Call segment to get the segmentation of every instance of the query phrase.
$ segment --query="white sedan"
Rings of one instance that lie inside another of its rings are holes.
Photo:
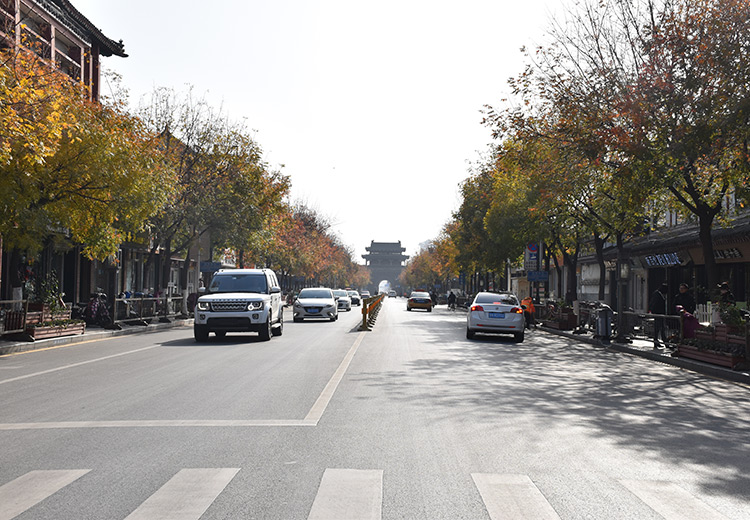
[[[524,325],[525,327],[523,308],[515,294],[505,292],[501,293],[479,292],[474,299],[467,314],[467,326],[466,335],[468,339],[474,339],[476,333],[513,334],[515,341],[521,343],[524,338]]]
[[[333,290],[334,296],[337,301],[337,305],[339,310],[351,311],[352,307],[352,302],[351,298],[346,290]]]
[[[300,322],[307,318],[324,318],[335,322],[338,318],[338,310],[336,301],[333,292],[330,288],[306,288],[301,290],[293,305],[293,322]]]

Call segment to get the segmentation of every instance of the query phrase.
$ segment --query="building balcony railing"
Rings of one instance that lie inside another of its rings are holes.
[[[81,68],[80,64],[76,62],[68,56],[57,51],[55,53],[55,63],[58,68],[76,81],[81,81]]]
[[[43,59],[51,59],[51,47],[50,43],[22,24],[21,29],[21,44],[26,47],[32,50]]]

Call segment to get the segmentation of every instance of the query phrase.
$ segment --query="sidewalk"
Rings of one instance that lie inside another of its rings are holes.
[[[34,341],[27,341],[19,340],[18,337],[6,339],[0,339],[0,356],[15,353],[47,348],[63,345],[91,341],[117,336],[157,332],[177,327],[192,326],[193,320],[189,319],[175,319],[167,323],[156,322],[146,325],[122,325],[122,330],[111,330],[98,327],[86,327],[84,334],[45,339]]]
[[[719,379],[750,385],[750,371],[739,371],[699,361],[681,357],[672,357],[670,349],[653,350],[653,341],[636,339],[629,343],[625,344],[613,342],[605,343],[586,334],[580,334],[543,327],[537,329],[553,334],[562,336],[585,343],[615,351],[626,353],[700,373]]]

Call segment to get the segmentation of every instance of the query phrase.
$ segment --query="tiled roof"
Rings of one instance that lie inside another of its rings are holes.
[[[114,55],[122,57],[128,57],[124,50],[124,46],[121,39],[118,43],[107,37],[96,27],[67,0],[50,0],[59,7],[74,20],[85,28],[89,32],[92,39],[99,43],[100,49],[100,54],[104,56],[109,56]]]

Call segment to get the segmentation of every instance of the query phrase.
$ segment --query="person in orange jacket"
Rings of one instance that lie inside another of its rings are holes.
[[[528,296],[521,301],[522,305],[525,306],[524,312],[525,320],[525,328],[530,329],[532,324],[535,325],[535,318],[534,320],[535,310],[532,296]]]

